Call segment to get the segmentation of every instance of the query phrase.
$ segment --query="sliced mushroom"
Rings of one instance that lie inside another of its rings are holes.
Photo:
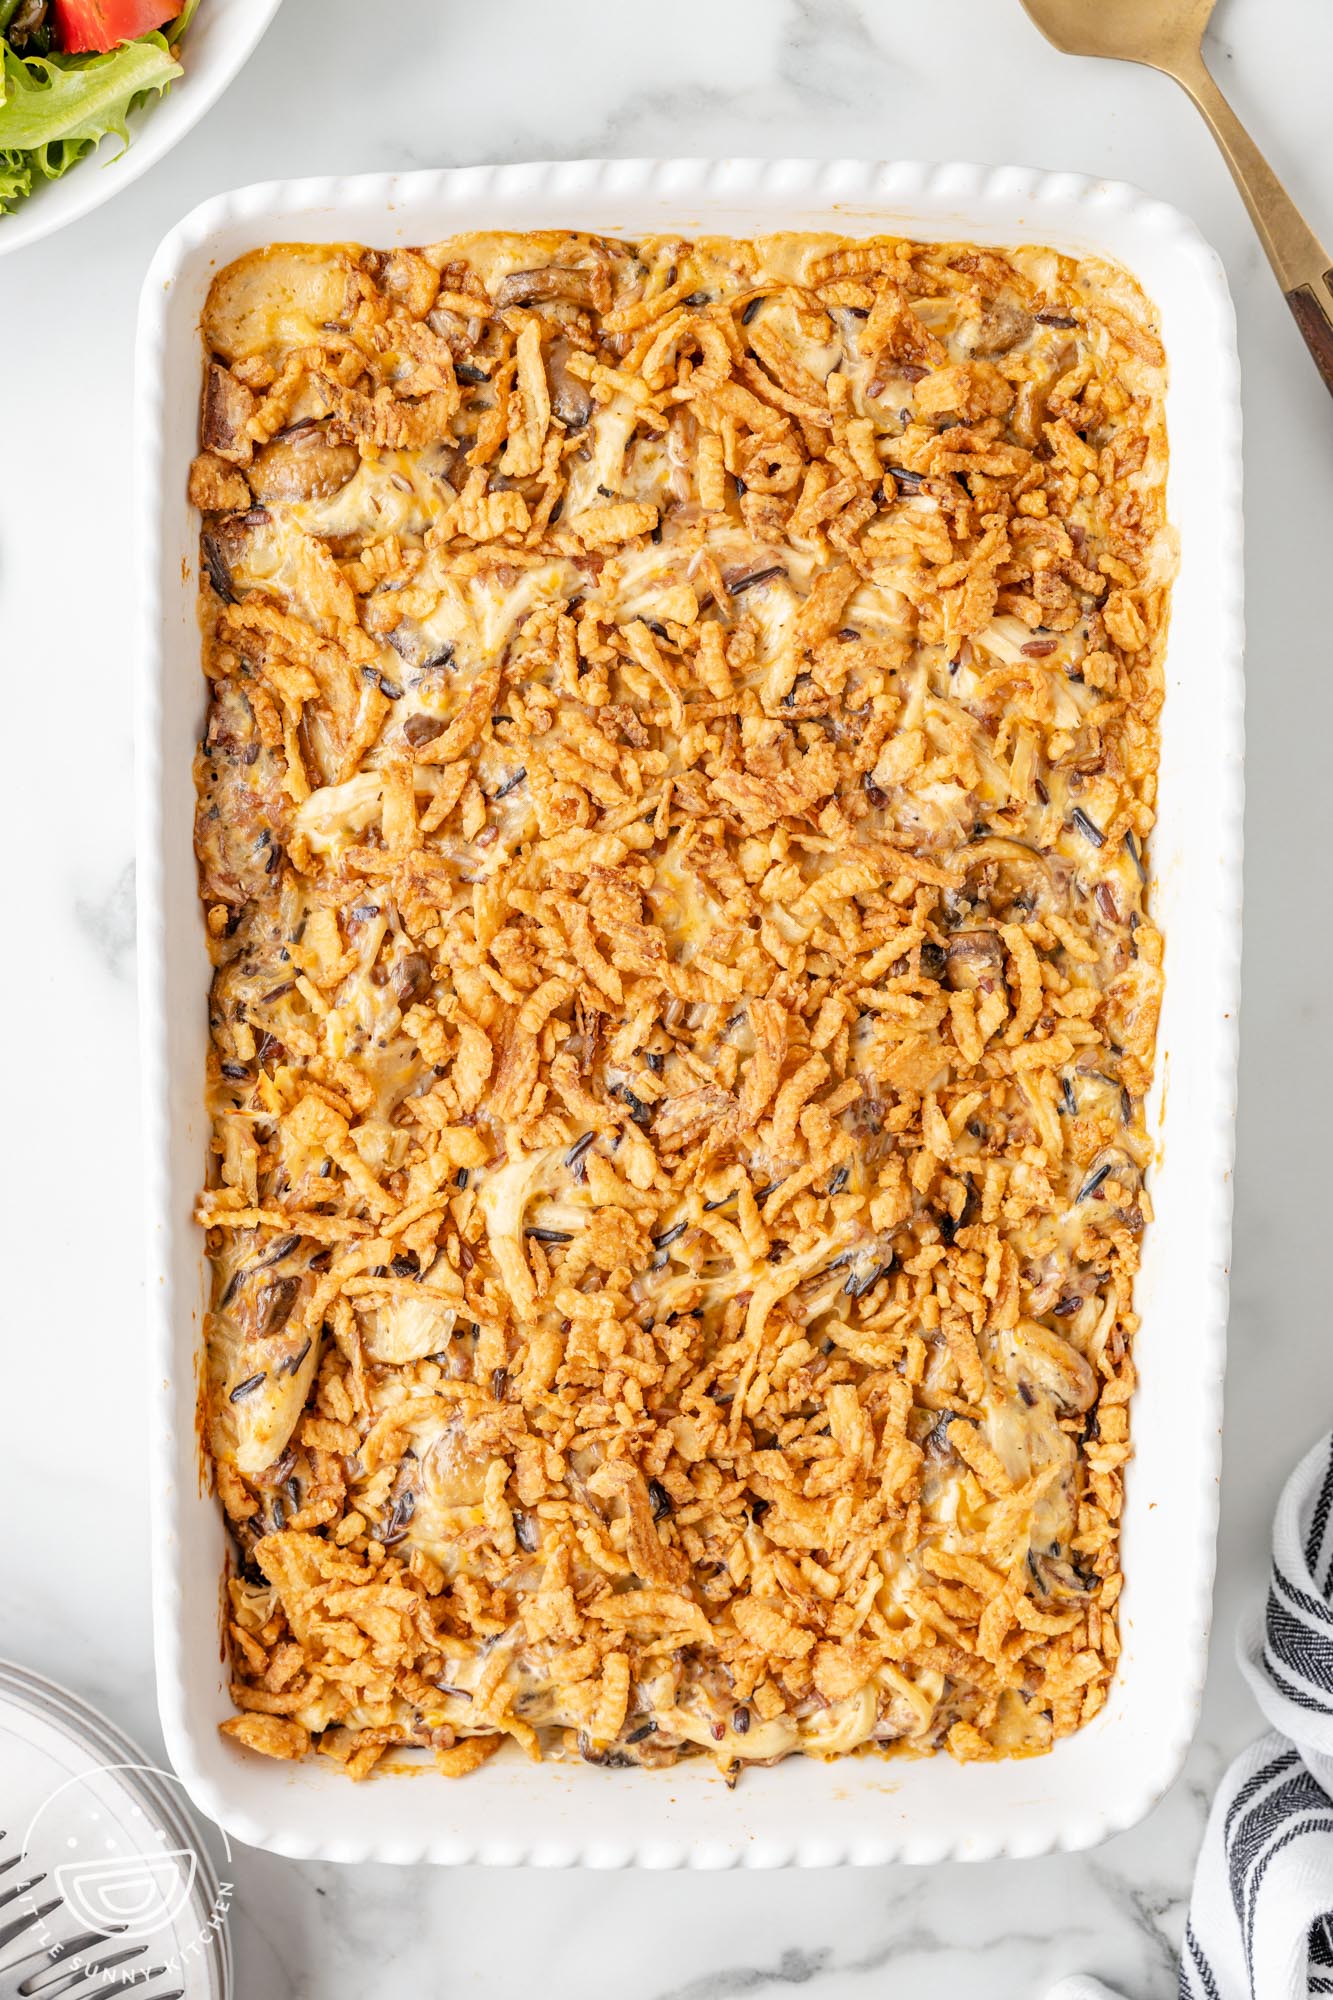
[[[927,1431],[918,1440],[927,1456],[944,1463],[956,1462],[956,1454],[949,1437],[949,1425],[956,1419],[953,1409],[946,1408],[936,1414]]]
[[[944,972],[946,983],[954,990],[961,991],[993,986],[1004,977],[1004,953],[1001,941],[995,932],[987,930],[971,930],[957,933],[952,937],[946,950]]]
[[[448,345],[455,364],[465,363],[472,353],[481,330],[481,323],[484,307],[479,303],[476,317],[468,319],[451,309],[437,306],[426,315],[426,325]]]
[[[430,716],[423,712],[417,712],[408,716],[403,726],[404,739],[411,747],[416,748],[435,740],[442,734],[447,726],[443,719]]]
[[[257,762],[262,745],[254,712],[243,687],[228,679],[219,679],[213,685],[203,744],[204,754],[209,759],[239,760],[247,768]]]
[[[1048,402],[1058,376],[1058,371],[1053,371],[1043,376],[1030,378],[1020,385],[1013,413],[1010,419],[1010,429],[1016,441],[1030,449],[1035,448],[1041,441],[1048,414]]]
[[[588,423],[592,415],[593,403],[587,384],[569,372],[568,363],[573,350],[568,342],[561,338],[552,342],[547,354],[547,367],[550,386],[552,412],[570,433],[581,431]]]
[[[1088,1598],[1098,1591],[1100,1579],[1094,1574],[1079,1570],[1063,1552],[1061,1545],[1057,1543],[1048,1550],[1029,1549],[1027,1566],[1039,1591],[1049,1598]]]
[[[360,469],[360,456],[354,445],[332,441],[324,425],[312,423],[283,434],[258,452],[248,475],[253,496],[263,505],[328,498],[340,491]]]
[[[594,304],[595,274],[592,269],[552,266],[512,272],[501,281],[494,295],[494,307],[497,312],[516,305],[526,305],[554,299],[564,300],[586,307]]]
[[[992,906],[1012,903],[1022,897],[1028,908],[1048,908],[1056,892],[1051,862],[1035,848],[1006,836],[992,834],[970,843],[964,858],[970,894],[983,896]]]
[[[1033,327],[1033,316],[1013,298],[1003,296],[996,299],[966,331],[962,342],[970,356],[986,356],[1008,351],[1028,337]]]
[[[244,513],[225,516],[205,528],[201,536],[201,558],[211,583],[218,596],[228,603],[236,602],[236,578],[234,572],[243,562],[246,548],[254,531],[269,524],[270,518],[264,510],[255,508]]]
[[[281,1332],[294,1311],[302,1290],[302,1279],[290,1275],[277,1278],[256,1290],[252,1295],[253,1308],[250,1325],[246,1329],[250,1339],[266,1339]]]
[[[405,308],[415,318],[423,318],[433,305],[439,286],[439,274],[420,252],[410,249],[399,249],[386,253],[369,252],[362,263],[386,295]]]
[[[253,443],[246,428],[257,407],[257,398],[223,366],[215,361],[210,363],[206,376],[201,416],[200,437],[204,449],[233,464],[248,464],[253,454]]]
[[[399,1005],[404,1012],[429,992],[432,984],[432,970],[429,960],[421,953],[411,953],[400,959],[390,975],[389,983],[398,999]]]
[[[388,636],[389,643],[408,668],[419,674],[448,668],[453,661],[454,647],[452,643],[431,639],[416,620],[403,617]]]
[[[216,529],[204,529],[201,538],[201,559],[215,594],[226,603],[237,602],[224,541]]]
[[[1049,1398],[1064,1413],[1084,1413],[1091,1407],[1097,1395],[1097,1378],[1089,1362],[1069,1342],[1034,1319],[1023,1319],[1002,1338],[1012,1370],[1020,1384],[1027,1383],[1031,1389]]]
[[[406,1538],[414,1514],[421,1485],[420,1463],[410,1451],[401,1461],[396,1478],[385,1503],[384,1512],[376,1538],[387,1548]]]

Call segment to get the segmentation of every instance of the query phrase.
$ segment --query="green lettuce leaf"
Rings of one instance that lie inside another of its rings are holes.
[[[31,168],[22,154],[0,152],[0,215],[2,215],[20,199],[30,192],[32,177]]]
[[[7,177],[17,183],[7,198],[26,191],[19,183],[24,170],[56,180],[110,133],[128,144],[127,113],[147,94],[164,90],[183,70],[173,58],[163,35],[155,32],[98,55],[62,58],[20,57],[1,41],[4,92],[0,107],[0,207],[6,199]]]

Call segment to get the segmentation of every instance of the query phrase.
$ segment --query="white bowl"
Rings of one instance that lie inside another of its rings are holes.
[[[137,495],[141,560],[137,770],[139,959],[147,1189],[156,1661],[162,1724],[170,1757],[196,1804],[240,1840],[291,1855],[356,1860],[722,1867],[1021,1857],[1090,1845],[1140,1819],[1178,1772],[1195,1724],[1206,1659],[1218,1500],[1239,998],[1242,777],[1240,418],[1234,318],[1220,261],[1181,214],[1122,185],[1011,168],[734,160],[577,162],[260,185],[204,203],[166,238],[145,282],[139,329]],[[209,969],[192,852],[192,758],[206,708],[197,613],[198,519],[186,503],[186,470],[196,446],[201,310],[214,271],[246,250],[273,240],[427,243],[466,229],[563,227],[620,235],[698,231],[746,236],[787,228],[1055,246],[1119,259],[1157,303],[1168,358],[1169,510],[1182,544],[1168,643],[1152,899],[1166,937],[1166,987],[1149,1123],[1159,1159],[1135,1305],[1142,1316],[1124,1519],[1123,1657],[1103,1713],[1040,1759],[962,1766],[951,1759],[801,1758],[746,1774],[732,1792],[704,1759],[645,1774],[528,1761],[508,1750],[462,1781],[383,1776],[354,1787],[323,1757],[286,1765],[249,1755],[217,1731],[231,1707],[218,1631],[223,1522],[200,1477],[195,1378],[205,1296],[202,1234],[190,1218],[209,1136],[203,1097]]]
[[[0,215],[0,256],[50,235],[112,199],[170,151],[206,113],[242,69],[276,13],[282,0],[203,0],[184,40],[181,59],[184,72],[163,96],[153,96],[129,117],[130,145],[122,151],[122,141],[110,136],[56,182],[35,175],[33,191],[10,214]]]

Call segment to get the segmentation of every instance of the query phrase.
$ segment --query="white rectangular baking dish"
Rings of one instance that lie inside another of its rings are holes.
[[[138,344],[138,512],[142,560],[138,736],[140,992],[146,1139],[157,1675],[167,1749],[197,1805],[243,1841],[297,1856],[358,1860],[722,1867],[1024,1856],[1090,1845],[1141,1817],[1176,1774],[1192,1732],[1204,1674],[1214,1556],[1228,1268],[1240,949],[1242,758],[1240,420],[1233,315],[1220,262],[1182,215],[1123,186],[1016,169],[866,163],[617,161],[489,168],[254,186],[200,206],[162,244],[144,288]],[[186,469],[195,448],[200,352],[196,325],[213,272],[246,249],[281,238],[416,244],[475,227],[551,228],[564,225],[617,234],[704,231],[744,236],[785,228],[1047,243],[1121,260],[1158,304],[1169,359],[1170,511],[1182,544],[1169,641],[1154,894],[1167,939],[1167,988],[1150,1118],[1161,1150],[1138,1300],[1142,1321],[1124,1531],[1123,1661],[1105,1712],[1043,1759],[961,1767],[949,1759],[806,1761],[748,1773],[733,1792],[701,1761],[646,1775],[529,1762],[509,1751],[463,1782],[384,1777],[356,1789],[324,1759],[297,1766],[256,1759],[216,1733],[230,1706],[218,1635],[224,1530],[200,1475],[194,1398],[203,1291],[202,1237],[190,1218],[208,1136],[201,1098],[209,974],[191,850],[192,754],[205,712],[196,620],[197,523],[185,500]]]

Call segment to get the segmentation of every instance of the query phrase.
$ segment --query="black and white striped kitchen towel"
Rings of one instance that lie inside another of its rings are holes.
[[[1330,1434],[1299,1463],[1283,1491],[1274,1523],[1272,1568],[1266,1604],[1239,1636],[1240,1662],[1272,1731],[1230,1765],[1214,1801],[1196,1871],[1179,1973],[1179,2000],[1306,2000],[1306,1995],[1333,1995],[1333,1441]],[[1061,1982],[1047,2000],[1110,2000],[1107,1987],[1082,1976]]]

